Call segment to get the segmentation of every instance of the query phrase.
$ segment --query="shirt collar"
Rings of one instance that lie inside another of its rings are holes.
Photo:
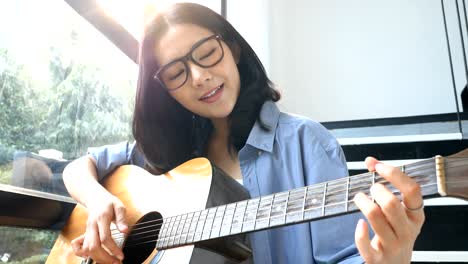
[[[276,104],[272,101],[266,101],[263,105],[260,111],[260,118],[263,122],[270,130],[268,131],[262,129],[258,120],[255,123],[250,133],[246,143],[258,149],[270,152],[273,150],[274,139],[279,118],[280,112]]]

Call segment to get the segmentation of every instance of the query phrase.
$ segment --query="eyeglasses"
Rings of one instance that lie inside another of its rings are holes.
[[[187,61],[191,61],[195,64],[203,68],[209,68],[219,63],[223,59],[224,51],[221,42],[221,37],[218,35],[212,35],[197,42],[187,54],[165,65],[154,75],[154,79],[158,79],[167,90],[173,91],[183,86],[187,82],[189,74],[189,69]]]

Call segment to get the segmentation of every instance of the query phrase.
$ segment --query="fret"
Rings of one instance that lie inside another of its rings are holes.
[[[156,248],[161,248],[164,242],[166,230],[167,230],[167,225],[168,219],[161,219],[163,222],[160,231],[158,235],[158,240],[156,244]]]
[[[260,199],[259,198],[255,198],[255,199],[248,200],[248,201],[243,221],[242,230],[244,232],[250,231],[255,229],[256,214],[257,214]]]
[[[270,195],[266,196],[260,197],[260,200],[259,205],[257,211],[255,225],[255,230],[263,229],[264,228],[269,227],[270,217],[272,206],[273,199],[273,195]]]
[[[286,222],[286,220],[288,205],[290,196],[290,192],[288,190],[286,198],[285,207],[283,212],[284,216],[284,222]]]
[[[174,226],[175,221],[175,217],[171,217],[168,224],[167,229],[166,235],[165,238],[165,242],[163,246],[164,247],[168,247],[169,245],[169,239],[171,236],[172,229]]]
[[[216,213],[214,219],[210,236],[210,238],[215,238],[220,236],[220,233],[222,221],[223,219],[226,206],[227,205],[223,205],[218,207],[217,208]]]
[[[308,187],[307,185],[304,189],[304,195],[302,209],[302,219],[305,219],[305,210],[307,195],[308,191]]]
[[[194,212],[187,214],[187,217],[182,228],[182,232],[180,242],[179,244],[185,244],[187,241],[188,234],[191,221],[192,221],[193,213]]]
[[[163,223],[162,228],[160,232],[159,239],[159,243],[158,247],[161,248],[165,246],[166,243],[167,245],[167,231],[169,226],[170,218],[165,218],[164,220],[163,218]]]
[[[199,241],[202,239],[202,235],[205,223],[205,222],[208,212],[207,210],[202,210],[200,214],[195,232],[194,238],[194,242]]]
[[[353,176],[354,177],[349,177],[349,186],[348,197],[352,199],[353,199],[356,194],[361,191],[363,183],[368,189],[369,187],[369,179],[368,177],[366,181],[362,181],[362,178]],[[351,200],[347,203],[348,206],[347,211],[350,212],[358,209],[355,203]]]
[[[325,208],[326,198],[327,188],[328,182],[326,182],[324,186],[323,196],[322,203],[322,216],[326,215],[325,214]]]
[[[171,241],[172,235],[172,231],[174,228],[174,226],[176,222],[176,217],[172,217],[171,220],[171,222],[169,224],[169,228],[167,234],[167,245],[166,243],[165,247],[169,247],[170,246],[173,244],[173,240],[172,238],[172,243]]]
[[[230,234],[234,234],[239,233],[242,231],[242,225],[247,203],[247,201],[242,201],[235,204],[237,205],[235,210],[232,223],[231,228]]]
[[[304,204],[304,200],[306,193],[302,190],[306,188],[303,188],[299,189],[293,190],[289,192],[289,198],[287,203],[286,218],[286,223],[294,223],[303,220]]]
[[[271,214],[270,219],[270,226],[275,226],[279,225],[284,224],[285,220],[285,215],[287,204],[288,193],[278,193],[274,195],[274,196]]]
[[[345,209],[346,213],[348,211],[349,195],[350,178],[350,177],[345,178],[347,179],[346,188],[346,192],[345,205]]]
[[[176,245],[180,245],[181,244],[180,241],[182,237],[183,227],[187,218],[187,214],[183,214],[185,215],[181,215],[181,219],[177,228],[175,242]]]
[[[346,189],[348,178],[343,178],[330,182],[327,186],[327,191],[325,209],[325,215],[332,215],[344,212],[346,207],[346,203],[344,203],[347,194]]]
[[[229,235],[231,231],[231,227],[235,209],[236,208],[236,204],[234,202],[233,204],[229,204],[227,205],[225,210],[223,219],[221,227],[220,236],[224,236]]]
[[[192,221],[191,221],[187,238],[187,243],[191,243],[194,241],[195,233],[198,222],[201,212],[199,211],[193,213]]]
[[[167,247],[169,243],[169,239],[170,235],[175,219],[175,217],[171,217],[166,221],[168,221],[167,226],[167,230],[165,231],[164,238],[163,247]]]
[[[173,226],[171,230],[170,236],[169,238],[169,242],[168,246],[174,246],[176,238],[177,230],[180,223],[181,216],[179,215],[177,216],[176,217]]]
[[[321,216],[321,202],[323,198],[323,190],[324,183],[312,186],[307,187],[307,196],[304,209],[304,219],[313,219]]]
[[[171,236],[172,229],[174,226],[175,221],[175,217],[170,217],[169,220],[168,227],[167,225],[167,230],[165,235],[163,247],[168,247],[169,245],[169,239]]]
[[[203,230],[202,236],[202,240],[205,240],[210,238],[211,233],[215,215],[217,210],[216,206],[215,208],[212,208],[208,209],[208,213]]]

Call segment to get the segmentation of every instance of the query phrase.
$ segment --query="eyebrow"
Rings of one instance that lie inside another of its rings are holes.
[[[187,52],[183,55],[174,59],[170,60],[167,63],[160,65],[163,66],[167,65],[175,61],[181,60],[183,58],[193,51],[195,48],[196,47],[202,42],[216,34],[211,34],[211,35],[204,37],[199,40],[192,45],[188,52]]]

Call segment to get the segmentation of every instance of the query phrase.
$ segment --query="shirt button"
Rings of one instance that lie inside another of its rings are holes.
[[[262,151],[258,151],[257,155],[258,154],[259,157],[262,153]]]

